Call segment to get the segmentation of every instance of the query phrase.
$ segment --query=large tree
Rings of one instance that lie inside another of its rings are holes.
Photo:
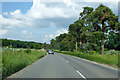
[[[82,50],[82,42],[83,38],[82,35],[83,31],[82,28],[85,27],[84,22],[85,21],[79,18],[78,20],[73,23],[76,25],[77,29],[78,33],[77,31],[77,35],[78,37],[77,38],[79,42],[80,46],[80,50]]]
[[[65,37],[65,39],[64,37],[60,43],[60,50],[63,51],[63,50],[66,51],[73,51],[74,49],[74,42],[72,36],[69,34],[68,33]]]
[[[76,24],[72,24],[70,25],[68,31],[69,29],[69,34],[70,34],[74,37],[75,43],[76,52],[78,49],[78,41],[79,35],[78,34],[79,30],[77,25]]]
[[[107,33],[109,31],[107,30],[115,29],[116,23],[118,23],[118,16],[116,16],[110,8],[105,6],[102,4],[96,8],[95,11],[92,12],[89,16],[89,17],[88,21],[92,21],[91,22],[93,26],[94,31],[101,31],[102,33],[102,41],[101,41],[102,43],[101,46],[102,44],[101,49],[102,47],[101,54],[104,54],[104,33]]]
[[[83,26],[81,30],[82,32],[81,37],[84,37],[84,41],[86,50],[86,53],[88,53],[89,45],[90,47],[89,42],[93,40],[91,40],[92,38],[91,39],[92,33],[92,25],[91,25],[89,20],[88,22],[88,19],[91,12],[92,14],[93,8],[91,7],[83,7],[83,12],[80,13],[80,17],[79,18],[84,22],[80,23],[84,25],[81,26]]]
[[[82,48],[81,44],[82,45],[81,33],[83,32],[81,30],[84,25],[83,22],[83,20],[78,19],[78,20],[74,22],[74,23],[70,25],[68,31],[69,29],[69,35],[70,33],[73,37],[75,42],[76,50],[77,52],[78,48],[78,40],[80,43],[80,48]]]

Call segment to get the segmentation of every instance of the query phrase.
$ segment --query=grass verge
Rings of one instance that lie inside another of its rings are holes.
[[[55,52],[65,54],[74,56],[86,59],[92,61],[105,64],[110,66],[116,68],[120,67],[120,64],[118,62],[118,54],[103,54],[105,55],[97,54],[89,54],[81,52],[75,52],[61,51],[55,50]]]
[[[2,77],[3,79],[12,74],[18,71],[27,66],[31,64],[37,60],[45,56],[46,55],[46,51],[38,50],[29,50],[31,49],[25,50],[17,50],[9,49],[6,49],[2,50]]]

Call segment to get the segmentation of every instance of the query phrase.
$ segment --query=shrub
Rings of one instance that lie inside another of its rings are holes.
[[[110,50],[108,51],[103,52],[106,54],[112,54],[110,55],[115,54],[116,54],[120,53],[120,51]]]

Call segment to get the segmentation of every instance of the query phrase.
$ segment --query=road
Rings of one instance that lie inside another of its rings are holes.
[[[31,65],[16,73],[8,77],[9,78],[83,78],[83,80],[87,78],[117,78],[118,76],[118,71],[113,69],[109,68],[96,64],[92,63],[82,59],[80,59],[76,57],[71,56],[58,53],[56,53],[53,55],[51,54],[47,55],[41,59],[37,61]]]

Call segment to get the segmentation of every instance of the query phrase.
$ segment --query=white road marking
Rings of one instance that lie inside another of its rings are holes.
[[[86,80],[86,77],[81,73],[77,70],[76,70],[79,75]]]

